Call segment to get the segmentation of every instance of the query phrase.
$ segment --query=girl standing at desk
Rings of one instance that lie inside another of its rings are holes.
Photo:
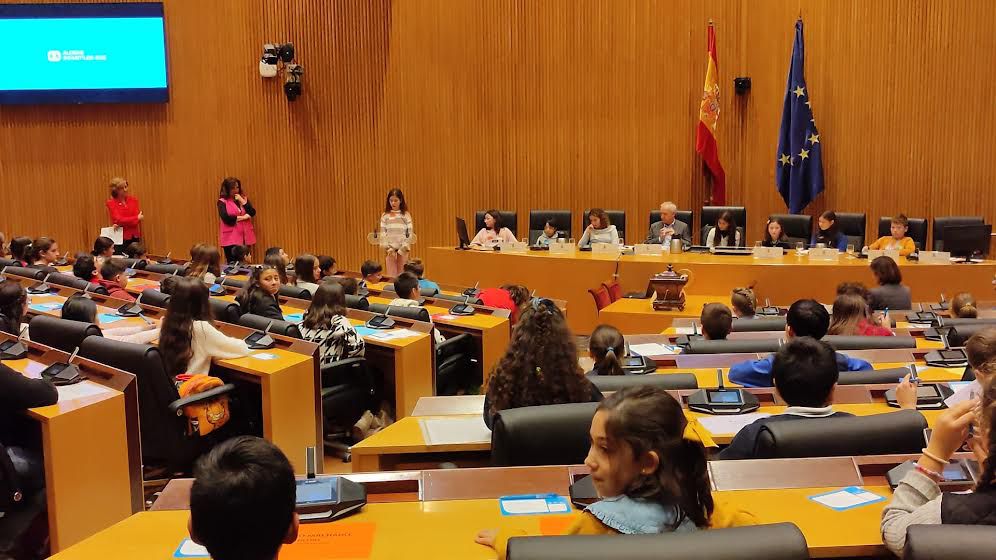
[[[409,241],[413,232],[413,222],[403,192],[397,188],[389,190],[385,205],[385,209],[380,219],[379,235],[380,245],[386,252],[386,274],[391,277],[397,277],[403,270],[411,249]]]
[[[117,252],[130,243],[139,241],[141,237],[141,223],[144,219],[144,215],[140,208],[139,200],[129,194],[129,185],[126,179],[115,177],[110,181],[110,198],[105,201],[112,225],[122,228],[122,244],[114,248]]]
[[[837,220],[835,212],[831,211],[826,211],[819,216],[818,221],[818,230],[813,236],[812,241],[812,245],[823,244],[828,248],[836,248],[842,252],[847,251],[848,241],[848,237],[840,232],[836,222]]]
[[[611,224],[608,214],[602,209],[598,208],[592,208],[589,213],[589,223],[578,243],[578,248],[588,248],[594,243],[609,243],[617,246],[619,242],[619,237],[618,232],[615,226]]]
[[[502,216],[497,210],[491,209],[486,212],[484,218],[485,227],[479,231],[471,242],[472,247],[478,249],[492,249],[502,242],[516,242],[514,234],[507,228],[503,227]]]
[[[227,177],[222,181],[217,204],[217,209],[220,221],[219,228],[219,242],[225,253],[226,261],[230,262],[235,260],[232,252],[234,247],[240,245],[246,245],[250,254],[256,242],[256,237],[252,220],[256,214],[256,210],[246,197],[242,189],[240,179],[233,177]]]

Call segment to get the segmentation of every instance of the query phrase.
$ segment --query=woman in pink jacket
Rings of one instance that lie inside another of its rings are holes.
[[[241,245],[247,247],[249,254],[256,242],[256,238],[251,218],[256,215],[256,211],[243,193],[240,180],[234,177],[227,177],[222,182],[217,206],[220,222],[219,244],[223,247],[226,258],[230,263],[235,258],[233,252],[234,248]]]

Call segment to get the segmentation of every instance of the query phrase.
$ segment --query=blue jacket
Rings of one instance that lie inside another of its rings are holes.
[[[848,242],[848,237],[842,233],[838,232],[835,243],[828,243],[828,247],[835,245],[839,251],[844,252],[847,250]],[[820,234],[819,230],[812,236],[811,245],[813,246],[822,241],[818,241]],[[856,249],[860,250],[862,248],[858,247]]]
[[[773,387],[772,370],[774,354],[760,360],[742,362],[732,366],[729,371],[729,381],[747,387]],[[860,371],[873,369],[872,365],[866,361],[849,357],[839,352],[836,355],[838,371]]]
[[[429,289],[435,289],[438,293],[440,290],[438,284],[430,280],[424,279],[419,279],[419,288],[421,291],[425,291]]]
[[[775,422],[794,420],[803,420],[818,421],[824,418],[852,416],[851,414],[843,412],[836,412],[830,416],[818,417],[810,417],[791,414],[781,414],[759,419],[741,429],[735,436],[728,447],[727,447],[717,456],[721,460],[760,459],[756,454],[756,440],[763,426]]]

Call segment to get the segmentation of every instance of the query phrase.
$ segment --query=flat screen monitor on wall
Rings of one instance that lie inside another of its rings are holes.
[[[159,3],[100,3],[96,4],[0,4],[0,36],[7,52],[7,68],[0,74],[0,104],[163,103],[168,101],[168,80],[163,5]]]

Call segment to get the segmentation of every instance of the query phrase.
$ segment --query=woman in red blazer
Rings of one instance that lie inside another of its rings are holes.
[[[116,252],[120,252],[130,243],[139,241],[141,237],[141,229],[140,225],[145,216],[141,212],[138,199],[128,194],[128,181],[122,178],[112,178],[110,185],[111,197],[105,202],[113,225],[123,228],[122,245],[115,247]]]

